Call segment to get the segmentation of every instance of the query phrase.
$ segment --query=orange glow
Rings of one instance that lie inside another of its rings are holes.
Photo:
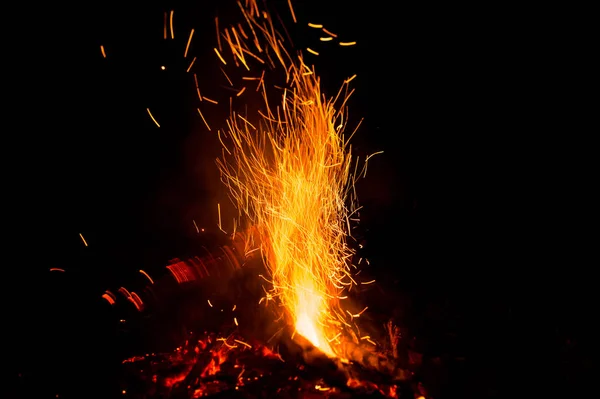
[[[51,268],[48,270],[52,271],[65,272],[65,270],[61,268]]]
[[[140,273],[147,277],[149,281],[153,284],[154,284],[154,282],[152,278],[143,270],[139,270]]]
[[[342,292],[355,284],[350,274],[350,262],[354,252],[346,243],[350,230],[350,218],[356,210],[354,184],[357,174],[351,170],[352,159],[345,130],[345,104],[352,92],[348,93],[349,78],[335,98],[328,98],[321,92],[320,81],[314,69],[306,65],[302,56],[292,56],[283,46],[269,16],[261,18],[256,1],[248,1],[246,7],[240,6],[253,38],[250,44],[224,31],[233,59],[245,64],[242,54],[251,54],[250,47],[268,56],[270,66],[285,74],[285,87],[276,101],[269,101],[263,71],[257,90],[262,87],[263,107],[254,115],[239,115],[232,111],[224,136],[231,140],[223,145],[223,157],[217,161],[223,181],[228,187],[237,209],[241,210],[256,229],[269,272],[271,288],[265,299],[276,299],[282,305],[287,321],[295,330],[327,355],[334,356],[344,327],[349,327],[345,314],[356,317],[342,308],[340,301]],[[308,24],[330,34],[320,24]],[[222,54],[215,49],[219,59],[225,64]],[[307,49],[311,53],[317,55],[315,51]]]
[[[79,235],[83,243],[87,248],[88,244],[83,235],[82,234],[81,232]]]

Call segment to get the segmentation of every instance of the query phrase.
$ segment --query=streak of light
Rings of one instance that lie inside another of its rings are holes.
[[[167,33],[168,17],[167,12],[164,12],[164,22],[163,37],[166,41],[167,37]]]
[[[376,155],[381,154],[385,151],[379,151],[367,156],[365,161],[364,168],[363,178],[365,178],[367,173],[368,163],[369,159]]]
[[[246,89],[246,87],[244,87],[235,95],[238,97],[243,94]]]
[[[88,247],[88,244],[84,237],[82,233],[79,234],[79,235],[81,239],[85,246],[86,247]]]
[[[65,270],[61,268],[50,268],[49,271],[52,271],[65,272]]]
[[[220,203],[218,203],[218,226],[221,231],[223,231],[222,226],[221,218],[221,214]]]
[[[239,326],[238,322],[235,316],[233,319],[236,326]]]
[[[156,125],[156,126],[160,128],[160,126],[156,119],[154,117],[148,107],[147,110],[147,111],[149,115],[153,121]]]
[[[371,284],[376,282],[375,278],[374,280],[363,282],[361,282],[361,284],[366,285]]]
[[[322,31],[327,34],[331,36],[332,37],[337,38],[337,35],[329,31],[325,28],[322,28]]]
[[[220,69],[226,78],[228,82],[231,85],[229,86],[233,86],[233,84],[231,80],[227,74],[226,74],[225,70],[222,69],[224,68],[220,68]]]
[[[344,81],[345,83],[346,84],[347,84],[354,80],[357,76],[355,73],[354,75]]]
[[[234,338],[234,342],[236,342],[245,346],[249,348],[251,348],[253,347],[249,344],[245,342],[235,339]]]
[[[106,58],[106,55],[105,50],[103,45],[100,45],[100,47],[103,58]]]
[[[202,96],[203,100],[205,100],[209,102],[214,104],[218,104],[218,101],[211,99],[205,96]]]
[[[352,41],[354,42],[339,42],[339,45],[342,46],[351,46],[356,45],[356,41]]]
[[[217,41],[218,48],[221,52],[222,51],[222,47],[220,38],[220,34],[218,17],[215,17],[215,21]]]
[[[190,44],[194,33],[194,29],[192,28],[190,32],[190,33],[186,46],[184,54],[184,58],[187,58],[187,56]]]
[[[319,53],[309,48],[307,48],[307,51],[310,53],[318,56],[319,54]]]
[[[104,293],[101,297],[107,301],[110,305],[114,305],[116,303],[115,299],[108,294],[109,293]]]
[[[333,37],[320,37],[320,39],[318,40],[325,42],[334,40],[333,39]]]
[[[196,60],[196,57],[194,57],[191,62],[189,66],[186,71],[187,72],[189,72],[194,64]]]
[[[236,307],[236,305],[234,305],[232,309],[232,311],[235,311]]]
[[[213,306],[210,300],[207,300],[208,303],[210,307],[214,307]]]
[[[293,6],[291,0],[288,0],[288,4],[292,17],[294,23],[297,23],[297,21]]]
[[[150,277],[148,273],[143,270],[140,269],[139,272],[148,278],[148,280],[152,283],[150,284],[154,284],[154,282],[152,278]]]
[[[203,121],[208,130],[211,131],[211,129],[206,120],[204,116],[199,108],[197,108],[197,110]],[[197,225],[196,228],[197,230]],[[195,222],[194,223],[195,225]]]
[[[198,234],[200,233],[200,231],[197,225],[195,220],[193,220],[193,223]]]
[[[170,31],[171,39],[174,39],[173,19],[174,15],[174,10],[171,10],[170,15]]]
[[[308,23],[308,26],[312,28],[321,29],[323,29],[323,25],[321,24]]]
[[[214,50],[221,62],[225,65],[227,65],[226,61],[224,60],[219,51],[217,48],[214,48]]]

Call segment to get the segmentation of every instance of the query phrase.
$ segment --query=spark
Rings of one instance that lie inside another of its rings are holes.
[[[214,50],[221,62],[225,65],[227,65],[226,61],[224,60],[219,51],[217,48],[214,48]]]
[[[328,41],[332,41],[333,39],[333,37],[320,37],[320,39],[319,40],[324,42]]]
[[[203,121],[208,130],[211,131],[211,129],[206,120],[204,116],[199,108],[197,108],[197,110]],[[194,223],[195,225],[195,222]],[[196,227],[197,229],[197,226]]]
[[[231,85],[229,86],[233,86],[233,84],[231,80],[223,68],[220,68],[220,69],[226,78],[228,82]]]
[[[208,303],[210,307],[214,307],[213,306],[210,300],[207,300]]]
[[[342,46],[351,46],[356,45],[356,42],[354,41],[352,42],[339,42],[339,45]]]
[[[375,278],[374,280],[363,282],[361,282],[361,284],[366,285],[371,284],[376,282]]]
[[[244,87],[235,95],[238,97],[242,95],[246,89],[246,87]]]
[[[215,17],[215,21],[217,41],[218,48],[221,52],[222,51],[222,47],[220,39],[220,34],[218,17]]]
[[[236,305],[234,305],[232,309],[232,311],[235,311],[236,307]]]
[[[354,80],[357,76],[355,73],[354,75],[349,78],[345,80],[346,85],[347,84]],[[375,155],[377,154],[373,154],[371,155]]]
[[[321,24],[308,23],[308,26],[312,28],[321,29],[323,29],[323,25]]]
[[[307,51],[310,53],[318,56],[319,54],[319,53],[309,48],[307,48]]]
[[[104,59],[105,57],[106,59],[106,55],[105,50],[103,45],[100,45],[101,53]]]
[[[87,246],[88,248],[88,244],[84,237],[82,233],[79,234],[79,235],[82,241],[86,248]]]
[[[322,31],[327,34],[334,38],[337,38],[337,35],[331,32],[324,28],[322,28]]]
[[[223,231],[222,226],[221,218],[221,214],[220,203],[217,204],[218,212],[218,226],[221,231]]]
[[[153,121],[156,125],[156,126],[160,128],[160,125],[159,124],[152,114],[149,108],[147,108],[147,111],[149,115]]]
[[[174,39],[173,19],[174,15],[174,10],[171,10],[170,15],[170,31],[171,39]]]
[[[65,272],[65,270],[61,268],[50,268],[49,271],[52,271]]]
[[[188,74],[194,64],[196,60],[196,57],[194,57],[191,62],[187,70],[185,71],[188,72]]]
[[[234,342],[241,344],[249,348],[251,348],[253,347],[249,344],[245,342],[235,339],[234,338]]]
[[[235,316],[233,319],[236,326],[239,326],[238,322]]]
[[[297,21],[293,6],[291,0],[288,0],[288,4],[292,17],[294,23],[297,23]]]
[[[163,37],[165,41],[167,38],[167,21],[168,19],[167,12],[164,12],[164,22]]]
[[[139,272],[148,278],[148,280],[152,283],[150,284],[154,284],[154,282],[152,278],[150,277],[148,273],[143,270],[140,269]]]
[[[202,96],[202,99],[214,104],[218,104],[219,103],[215,100],[209,98],[205,96]]]
[[[184,54],[184,58],[187,58],[187,56],[190,44],[194,33],[194,29],[192,28],[190,32],[190,33],[185,50]]]
[[[197,225],[195,220],[193,220],[193,223],[198,234],[200,233],[200,231]]]

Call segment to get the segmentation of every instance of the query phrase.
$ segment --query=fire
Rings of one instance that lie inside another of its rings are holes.
[[[245,7],[239,3],[250,33],[247,40],[232,27],[220,33],[229,46],[234,63],[248,74],[253,58],[285,74],[285,87],[267,86],[265,74],[261,75],[257,90],[261,90],[262,107],[253,114],[241,115],[232,110],[225,132],[219,132],[219,137],[229,137],[231,145],[223,142],[223,157],[218,160],[223,182],[227,185],[236,206],[249,220],[259,234],[262,252],[269,270],[272,287],[266,298],[276,298],[283,307],[287,321],[303,336],[327,355],[336,356],[335,345],[347,324],[340,301],[342,292],[354,283],[350,273],[350,261],[354,252],[345,242],[350,233],[350,217],[354,212],[354,178],[357,172],[351,170],[352,159],[345,131],[345,104],[348,97],[348,79],[335,98],[328,98],[322,93],[319,78],[314,69],[308,66],[301,54],[293,56],[282,46],[281,36],[274,27],[270,14],[259,10],[256,1],[247,1]],[[227,64],[226,53],[215,50],[222,63]],[[276,101],[268,101],[272,90],[280,90]]]

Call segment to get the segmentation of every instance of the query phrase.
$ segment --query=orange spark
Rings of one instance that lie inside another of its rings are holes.
[[[65,272],[65,270],[61,268],[51,268],[48,270],[53,271]]]
[[[205,96],[202,96],[202,99],[214,104],[218,104],[219,103],[215,100],[209,98]]]
[[[211,129],[202,113],[201,112],[199,108],[197,108],[197,110],[203,121],[208,130],[211,131]],[[195,225],[195,220],[194,223]],[[197,225],[196,228],[197,230]]]
[[[149,115],[153,121],[156,125],[156,126],[160,128],[160,126],[156,119],[154,117],[148,107],[147,110],[147,111]]]
[[[298,23],[297,22],[295,14],[293,7],[292,2],[291,0],[288,0],[288,6],[289,6],[292,17],[294,23]]]
[[[340,42],[339,45],[342,46],[351,46],[356,45],[356,42],[354,41],[352,42]]]
[[[196,60],[196,57],[194,57],[189,66],[187,70],[185,71],[188,72],[191,70],[191,69]]]
[[[323,28],[323,25],[321,24],[308,23],[308,26],[312,28],[321,29]]]
[[[81,239],[85,246],[86,247],[88,247],[88,243],[87,242],[81,232],[79,235]]]
[[[192,28],[190,32],[190,33],[187,44],[185,50],[184,54],[184,58],[187,58],[187,56],[190,44],[194,33],[194,29]]]
[[[106,58],[106,55],[105,50],[103,45],[100,46],[102,56],[104,57],[102,58]]]
[[[174,10],[171,10],[170,15],[170,31],[171,39],[174,39],[173,19],[174,15]]]
[[[332,37],[337,38],[337,35],[331,32],[324,28],[322,28],[322,31],[327,34],[331,36]]]
[[[148,280],[152,283],[150,284],[154,284],[154,282],[152,278],[143,270],[140,269],[139,272],[148,278]]]
[[[167,21],[168,17],[167,16],[167,12],[164,12],[164,22],[163,37],[166,41],[167,37]]]
[[[318,56],[319,54],[319,53],[309,48],[307,48],[307,51],[310,53]]]
[[[226,61],[223,58],[217,48],[214,48],[214,50],[218,57],[224,65],[227,65]]]

